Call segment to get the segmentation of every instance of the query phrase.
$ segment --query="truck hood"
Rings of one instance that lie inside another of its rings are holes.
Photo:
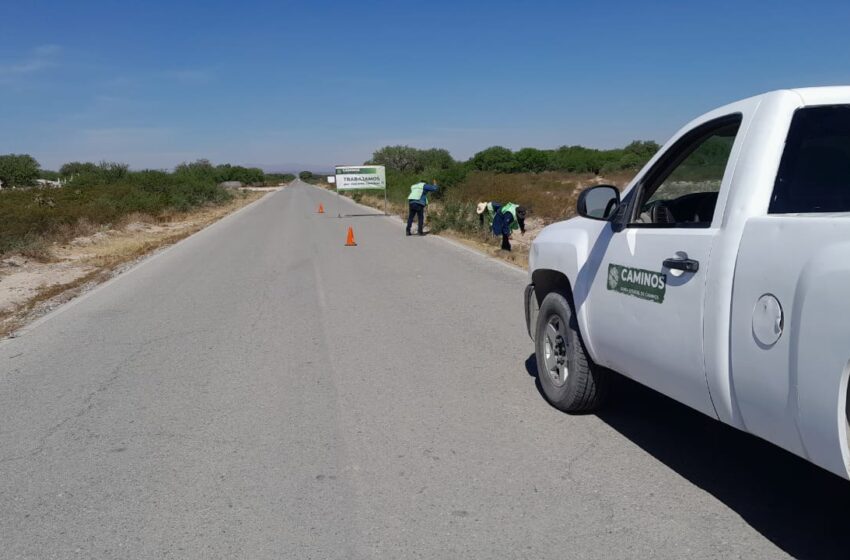
[[[563,239],[564,234],[575,231],[577,229],[584,231],[582,222],[586,222],[590,220],[577,217],[554,223],[547,226],[539,233],[532,244],[532,247],[538,243],[548,243]]]
[[[533,242],[529,256],[529,272],[542,268],[559,270],[571,277],[569,273],[574,273],[587,254],[589,247],[603,229],[608,226],[607,222],[578,217],[549,225],[540,232]]]

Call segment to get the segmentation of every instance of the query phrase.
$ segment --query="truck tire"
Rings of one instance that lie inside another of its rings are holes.
[[[601,405],[607,393],[608,373],[600,368],[594,366],[585,349],[571,305],[563,294],[552,292],[545,296],[538,313],[536,325],[535,348],[539,383],[546,398],[552,405],[563,411],[572,413],[592,411]]]

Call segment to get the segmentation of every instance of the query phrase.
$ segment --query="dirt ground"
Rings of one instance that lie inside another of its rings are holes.
[[[114,228],[105,228],[90,235],[76,238],[65,244],[54,243],[50,248],[49,257],[44,260],[37,260],[19,255],[11,255],[0,260],[0,337],[12,336],[16,329],[121,272],[139,260],[200,230],[230,213],[278,188],[249,190],[225,205],[204,207],[190,212],[171,215],[165,222],[143,215],[135,215]]]

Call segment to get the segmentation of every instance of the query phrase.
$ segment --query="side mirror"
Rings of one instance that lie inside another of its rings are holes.
[[[592,219],[603,220],[608,220],[616,211],[620,204],[620,191],[616,187],[608,185],[598,185],[584,190],[579,196],[577,203],[577,212],[580,216]]]

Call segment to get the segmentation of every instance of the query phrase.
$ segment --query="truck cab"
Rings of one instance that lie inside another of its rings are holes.
[[[590,410],[602,404],[611,372],[623,374],[703,413],[772,442],[848,479],[847,384],[850,360],[850,302],[843,292],[850,279],[850,86],[776,91],[730,104],[699,117],[678,131],[623,191],[605,185],[587,189],[579,198],[576,218],[548,226],[534,241],[530,255],[530,283],[526,291],[526,316],[535,347],[541,384],[549,401],[567,411]]]

